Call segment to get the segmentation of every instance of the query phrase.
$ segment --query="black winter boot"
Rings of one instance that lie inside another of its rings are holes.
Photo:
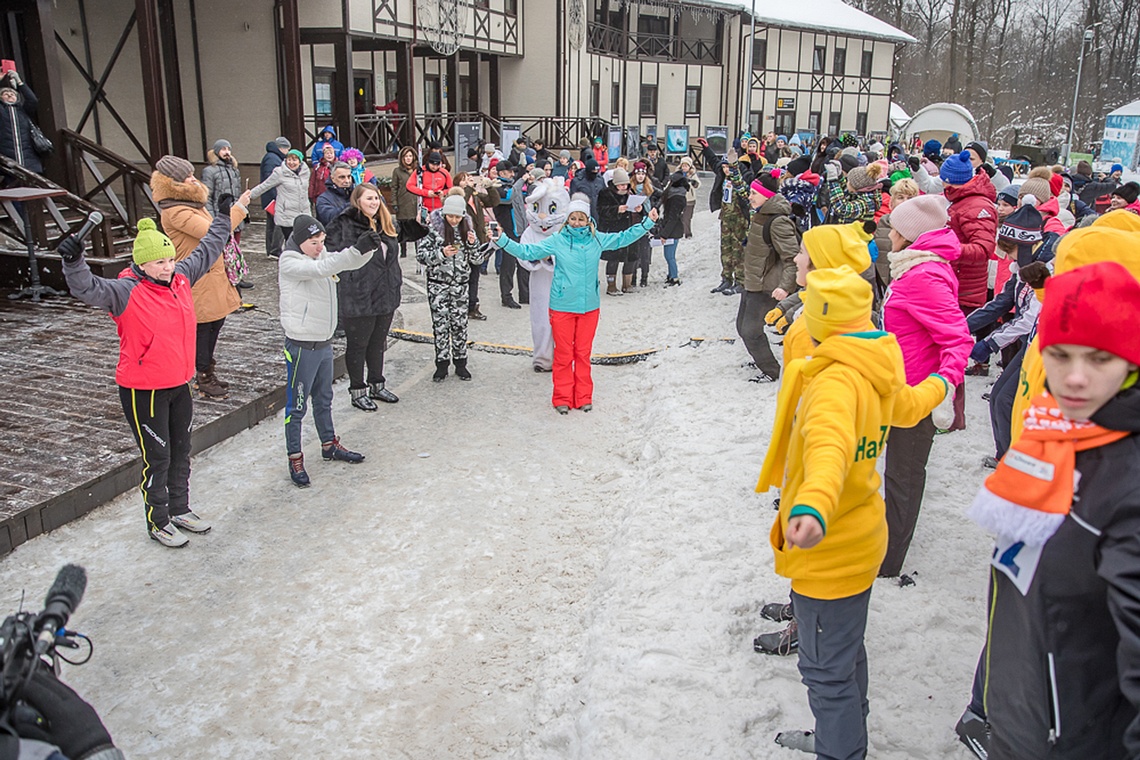
[[[472,379],[472,375],[467,368],[467,358],[462,359],[455,359],[454,362],[456,376],[461,380],[468,381]]]
[[[450,360],[436,360],[436,370],[433,376],[433,382],[441,382],[445,380],[449,373]]]

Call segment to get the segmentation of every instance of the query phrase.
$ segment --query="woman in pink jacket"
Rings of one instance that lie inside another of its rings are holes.
[[[883,307],[884,329],[895,334],[903,354],[907,384],[915,385],[936,372],[953,385],[961,384],[973,341],[958,302],[958,280],[951,264],[961,256],[961,242],[948,225],[947,201],[940,195],[927,195],[906,200],[891,211],[892,251],[889,256],[892,280]],[[926,479],[926,466],[936,429],[931,415],[913,428],[892,428],[887,448],[885,468],[885,501],[889,534],[887,553],[878,575],[885,577],[899,576],[918,520]]]

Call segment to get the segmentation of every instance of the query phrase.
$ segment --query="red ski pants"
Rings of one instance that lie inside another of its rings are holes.
[[[550,320],[554,342],[554,350],[552,370],[553,387],[552,406],[567,406],[574,409],[592,403],[593,382],[591,376],[590,357],[600,311],[596,309],[583,314],[550,310]]]

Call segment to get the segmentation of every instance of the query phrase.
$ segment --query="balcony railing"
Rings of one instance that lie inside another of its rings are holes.
[[[710,65],[720,65],[722,55],[722,45],[720,39],[691,39],[669,35],[630,32],[596,23],[590,25],[588,36],[589,51],[593,53],[623,57],[639,60],[659,60]]]

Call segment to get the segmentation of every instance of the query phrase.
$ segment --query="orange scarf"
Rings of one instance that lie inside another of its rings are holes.
[[[967,514],[982,527],[998,535],[1023,541],[1028,545],[1042,545],[1056,532],[1070,511],[1076,486],[1075,452],[1097,448],[1127,437],[1131,433],[1109,430],[1091,422],[1078,422],[1066,418],[1051,395],[1045,392],[1031,401],[1025,413],[1023,434],[1000,461],[995,472],[987,478]]]

